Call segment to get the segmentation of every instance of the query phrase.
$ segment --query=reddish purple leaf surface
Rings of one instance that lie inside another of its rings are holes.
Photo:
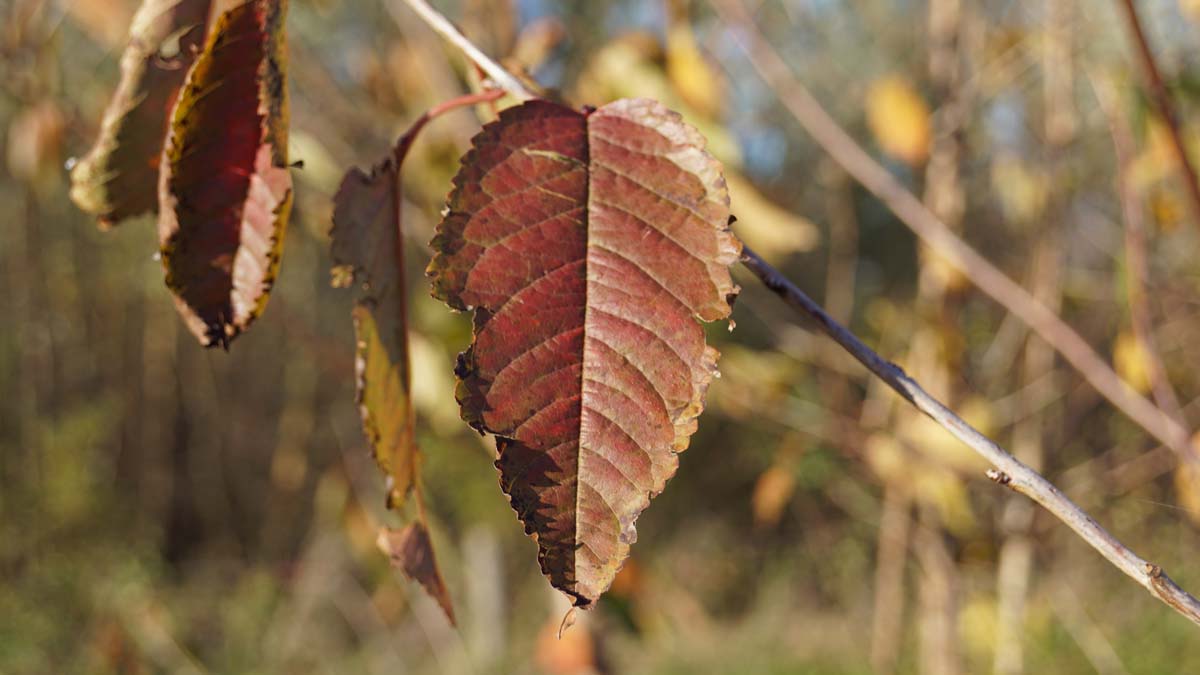
[[[608,588],[637,536],[633,522],[676,471],[678,453],[686,448],[716,368],[717,351],[707,346],[700,321],[727,318],[735,290],[727,268],[739,257],[740,245],[728,230],[728,196],[719,163],[704,150],[700,134],[656,101],[623,99],[586,114],[547,101],[532,101],[506,111],[475,138],[458,177],[433,246],[437,252],[430,268],[435,295],[455,308],[476,310],[473,346],[460,357],[458,394],[464,418],[477,428],[497,435],[501,484],[529,534],[537,541],[542,571],[579,606],[587,606]]]
[[[251,0],[222,14],[208,37],[205,48],[190,70],[175,107],[163,156],[159,187],[159,233],[167,285],[176,295],[176,304],[187,325],[205,346],[226,345],[261,313],[276,275],[291,199],[291,179],[287,164],[287,111],[284,32],[285,0]]]
[[[132,22],[128,44],[122,56],[120,82],[105,112],[99,136],[93,148],[71,171],[71,197],[81,209],[97,216],[102,227],[107,228],[126,218],[154,210],[156,202],[159,163],[172,105],[202,41],[212,0],[143,0]]]

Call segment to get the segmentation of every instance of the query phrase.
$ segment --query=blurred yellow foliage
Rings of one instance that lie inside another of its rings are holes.
[[[409,339],[413,401],[416,408],[435,433],[444,435],[452,433],[462,424],[455,406],[447,406],[445,401],[453,401],[456,384],[452,369],[453,359],[438,346],[419,333],[410,332]]]
[[[896,439],[888,433],[877,432],[869,436],[865,444],[865,455],[868,465],[877,476],[885,483],[900,479],[908,468],[908,462],[904,450]]]
[[[1194,23],[1200,23],[1200,0],[1179,0],[1179,5],[1181,12]]]
[[[734,171],[726,170],[726,178],[731,200],[731,210],[738,219],[733,228],[736,235],[757,253],[769,262],[776,263],[786,255],[812,250],[818,242],[819,236],[816,226],[805,218],[783,209],[766,198],[746,179]]]
[[[868,89],[866,99],[867,122],[877,143],[885,153],[912,166],[921,165],[928,157],[932,136],[930,108],[909,81],[900,75],[890,75],[874,81]]]
[[[922,462],[908,469],[912,474],[911,483],[917,499],[936,508],[943,523],[948,531],[957,536],[969,536],[976,527],[976,520],[966,487],[963,480],[951,470],[928,462]]]
[[[1186,513],[1189,519],[1195,524],[1200,525],[1200,466],[1193,462],[1181,461],[1174,472],[1174,481],[1178,504]],[[1191,444],[1194,453],[1200,454],[1200,432],[1191,438]]]
[[[1042,214],[1049,197],[1049,179],[1042,170],[1030,166],[1014,155],[1006,154],[996,158],[991,167],[991,183],[993,191],[999,200],[1002,209],[1009,220],[1016,223],[1029,223],[1039,218]]]
[[[793,471],[788,467],[776,464],[764,471],[756,481],[752,496],[752,510],[755,524],[760,527],[770,527],[778,524],[784,510],[795,492],[796,480]]]
[[[1150,189],[1147,198],[1147,203],[1154,223],[1162,232],[1167,233],[1177,230],[1185,217],[1186,206],[1183,202],[1183,196],[1176,190],[1171,190],[1161,185]]]
[[[901,441],[891,435],[880,432],[869,437],[865,446],[867,463],[883,482],[905,484],[911,489],[913,497],[918,501],[935,507],[947,529],[958,536],[968,534],[975,528],[976,520],[963,479],[951,469],[927,454],[924,447]],[[921,449],[921,456],[906,450],[906,446]]]
[[[966,650],[980,659],[990,658],[996,647],[997,623],[997,605],[992,595],[976,594],[967,601],[959,614],[958,631]]]
[[[697,46],[685,0],[674,0],[669,3],[670,24],[667,31],[666,50],[666,72],[679,95],[697,112],[714,119],[720,117],[725,93],[721,73],[712,68]]]
[[[1139,392],[1144,393],[1149,391],[1151,384],[1150,375],[1151,371],[1150,356],[1143,343],[1132,332],[1122,331],[1115,339],[1112,350],[1114,366],[1117,372],[1127,384]]]
[[[926,246],[922,246],[917,250],[920,257],[922,274],[928,275],[931,282],[944,292],[953,292],[960,291],[968,287],[970,283],[966,276],[955,266],[945,258]]]

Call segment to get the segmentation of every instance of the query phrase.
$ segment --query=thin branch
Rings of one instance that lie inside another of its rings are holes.
[[[1173,582],[1160,567],[1141,558],[1114,537],[1049,481],[982,434],[929,394],[899,367],[874,352],[847,329],[833,319],[801,290],[747,247],[743,252],[742,263],[788,305],[815,321],[817,327],[910,403],[996,467],[987,473],[994,481],[1030,498],[1055,515],[1115,566],[1143,586],[1153,595],[1200,626],[1200,602]]]
[[[972,248],[866,152],[830,116],[754,26],[746,9],[739,0],[713,0],[713,4],[752,64],[785,106],[823,149],[852,176],[879,199],[928,246],[954,266],[978,288],[1022,321],[1058,352],[1103,396],[1130,419],[1159,441],[1186,455],[1189,435],[1186,429],[1147,399],[1129,387],[1074,329]]]
[[[1126,291],[1133,333],[1145,353],[1151,390],[1157,404],[1175,420],[1186,427],[1186,418],[1178,398],[1171,385],[1153,333],[1153,322],[1148,305],[1147,290],[1149,275],[1146,248],[1143,206],[1129,175],[1134,155],[1134,139],[1127,120],[1121,112],[1116,93],[1111,85],[1090,72],[1089,79],[1108,124],[1113,143],[1117,166],[1116,188],[1123,215],[1126,265]],[[1188,456],[1195,461],[1194,451]]]
[[[536,97],[520,80],[484,53],[464,36],[447,18],[432,7],[424,0],[405,0],[406,4],[422,18],[430,27],[463,53],[489,77],[497,87],[506,91],[518,99],[524,100]]]
[[[1133,0],[1119,0],[1138,53],[1138,58],[1147,89],[1155,107],[1167,126],[1178,158],[1181,179],[1185,186],[1193,216],[1197,225],[1200,226],[1200,182],[1195,169],[1188,155],[1177,111],[1170,93],[1166,86],[1147,39]]]
[[[971,426],[928,393],[899,367],[882,358],[836,321],[797,287],[750,249],[744,247],[742,263],[788,305],[814,320],[820,329],[881,380],[921,411],[996,467],[987,473],[991,479],[1029,497],[1055,515],[1115,566],[1143,586],[1153,595],[1196,624],[1200,625],[1200,602],[1177,585],[1160,567],[1141,558],[1119,541],[1045,478],[1021,462]],[[501,78],[496,84],[514,94],[529,93],[518,83],[511,90]],[[419,3],[447,24],[444,19],[420,0],[407,0],[410,4]],[[873,165],[873,161],[850,141],[851,145]],[[996,274],[1016,287],[996,270]],[[896,184],[911,200],[911,195]],[[925,210],[918,200],[916,206]],[[838,133],[845,134],[833,124]]]

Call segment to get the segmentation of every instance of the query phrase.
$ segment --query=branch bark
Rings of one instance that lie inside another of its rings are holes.
[[[1050,482],[975,429],[927,392],[898,366],[884,359],[831,317],[807,295],[750,249],[744,247],[742,262],[764,285],[797,311],[815,321],[816,326],[887,385],[994,466],[987,474],[992,480],[1030,498],[1051,512],[1117,568],[1143,586],[1154,596],[1196,624],[1200,626],[1200,602],[1177,585],[1160,567],[1141,558],[1113,536]],[[439,25],[451,26],[447,20],[421,0],[406,0],[411,6],[424,5],[422,17],[440,32]],[[845,140],[872,166],[882,173],[923,212],[929,212],[846,136]],[[530,93],[512,76],[494,80],[498,86],[517,96],[526,96]],[[963,242],[947,232],[948,236],[972,255],[978,256]],[[1028,297],[1025,292],[995,269],[991,268],[1002,279]],[[471,49],[496,68],[502,69],[471,45]],[[837,134],[846,135],[820,110]],[[462,43],[469,45],[465,38],[455,31]],[[1029,297],[1044,312],[1054,315]],[[945,238],[932,237],[945,245]],[[512,88],[505,84],[505,79],[514,84]]]
[[[847,329],[834,320],[801,290],[751,250],[744,249],[742,262],[769,289],[795,310],[814,320],[817,327],[922,413],[928,416],[994,466],[987,474],[992,480],[1030,498],[1051,512],[1116,567],[1144,587],[1153,595],[1200,626],[1200,602],[1181,588],[1157,565],[1144,560],[1118,540],[1045,478],[982,434],[929,394],[898,366],[888,361],[872,350]]]

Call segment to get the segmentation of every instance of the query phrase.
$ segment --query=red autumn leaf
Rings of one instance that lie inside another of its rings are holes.
[[[205,24],[209,15],[211,0],[143,0],[131,24],[129,42],[122,56],[120,82],[105,112],[99,136],[90,152],[74,166],[71,172],[71,197],[82,210],[97,216],[102,227],[109,227],[126,218],[155,209],[159,163],[172,105],[204,37]]]
[[[428,530],[423,521],[417,520],[398,531],[386,528],[381,529],[376,544],[390,559],[393,566],[400,569],[407,577],[416,581],[437,601],[452,625],[457,624],[448,592],[436,562]]]
[[[177,307],[191,330],[205,346],[226,345],[263,311],[276,274],[292,196],[290,175],[287,165],[287,111],[284,20],[287,0],[252,0],[223,13],[210,33],[204,49],[189,72],[173,113],[170,130],[163,154],[159,186],[159,233],[167,286],[175,293]]]
[[[496,434],[502,487],[539,548],[539,561],[550,582],[585,607],[609,587],[636,537],[634,521],[671,477],[695,427],[708,383],[716,373],[716,351],[706,345],[701,323],[727,317],[735,290],[727,268],[739,257],[740,245],[728,230],[728,195],[718,162],[705,151],[701,135],[655,101],[621,100],[584,114],[547,101],[532,101],[506,111],[473,140],[433,244],[437,253],[429,268],[435,295],[458,309],[475,308],[475,336],[471,348],[460,357],[458,394],[464,418],[479,429]]]

